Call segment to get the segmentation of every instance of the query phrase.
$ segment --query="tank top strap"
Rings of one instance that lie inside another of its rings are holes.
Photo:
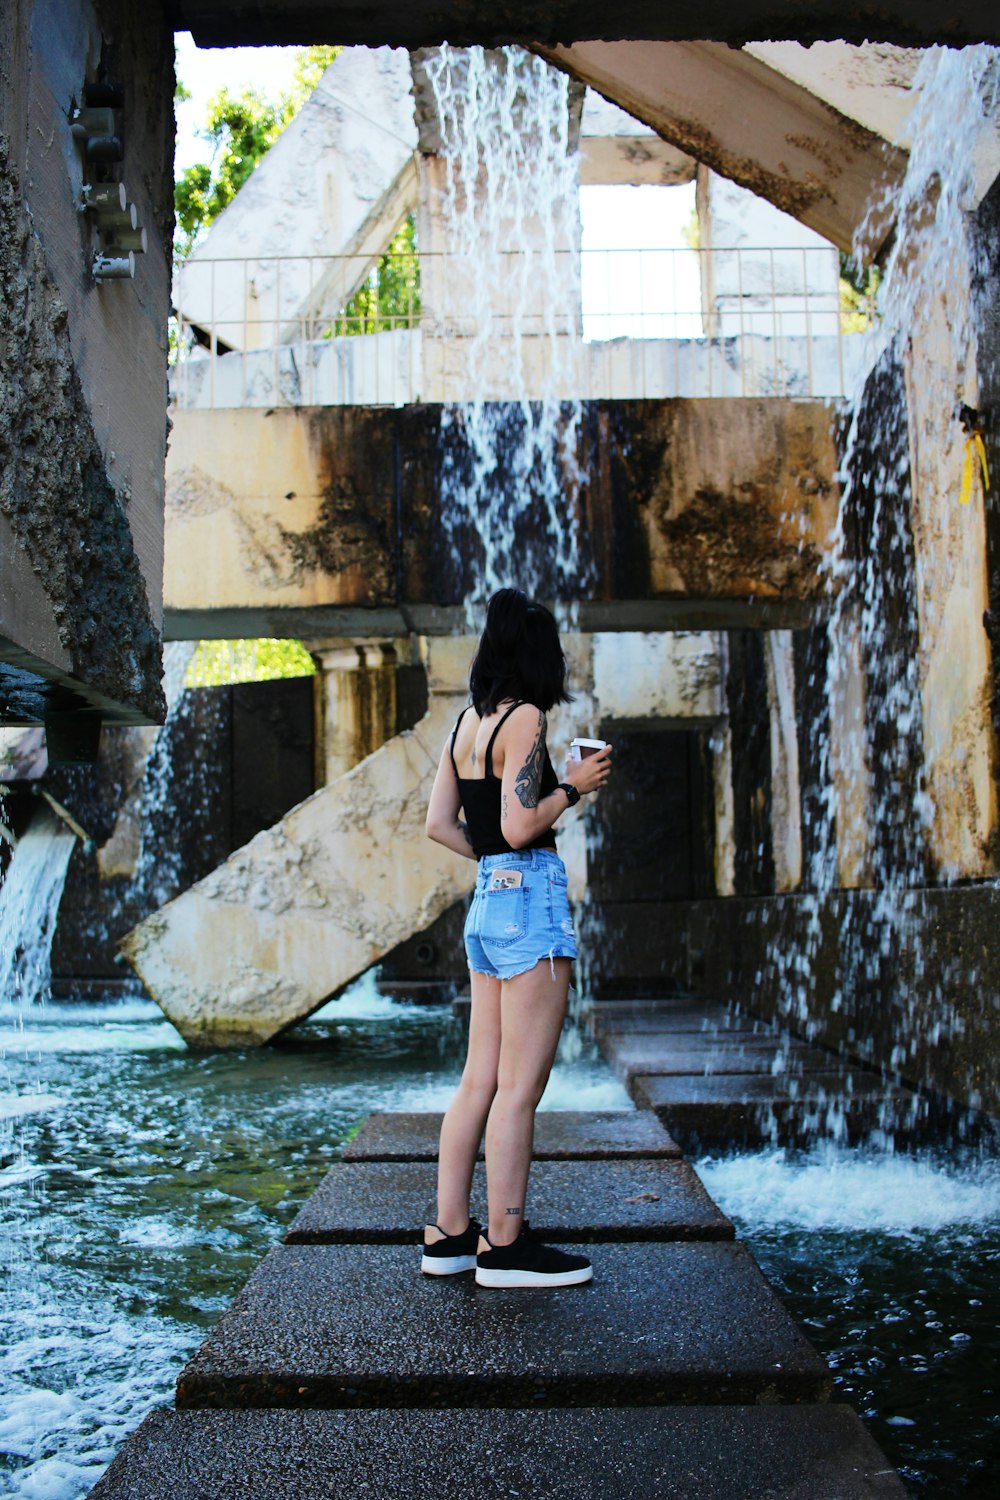
[[[521,706],[525,700],[518,700],[505,712],[495,727],[489,740],[485,755],[485,774],[488,778],[493,777],[492,760],[492,752],[497,735],[505,722],[516,709]]]
[[[455,760],[454,751],[458,730],[464,716],[472,705],[467,705],[460,713],[456,721],[450,741],[449,750],[451,761],[456,779],[459,779],[458,775],[457,764]]]

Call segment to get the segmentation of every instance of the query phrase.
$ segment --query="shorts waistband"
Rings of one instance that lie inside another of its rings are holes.
[[[481,856],[478,861],[478,872],[488,872],[498,867],[507,868],[539,868],[554,861],[563,864],[560,855],[555,850],[535,849]]]

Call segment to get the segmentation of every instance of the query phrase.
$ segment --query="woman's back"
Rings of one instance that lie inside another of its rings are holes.
[[[544,741],[545,717],[533,704],[503,701],[494,713],[479,718],[473,706],[465,710],[458,720],[451,745],[451,756],[471,843],[477,858],[512,851],[502,829],[504,807],[503,780],[508,745],[514,741],[517,760],[523,757],[525,738],[534,736],[533,748],[522,765],[512,767],[517,777],[516,794],[526,806],[536,806],[540,796],[552,793],[558,784]],[[526,849],[555,847],[555,833],[550,827],[519,846]]]
[[[515,720],[539,721],[539,711],[534,705],[523,703],[514,708],[512,701],[508,700],[499,705],[495,712],[480,719],[472,707],[461,716],[453,748],[453,755],[456,772],[460,780],[483,780],[490,774],[498,780],[502,779],[505,760],[505,749],[509,736],[507,731]]]

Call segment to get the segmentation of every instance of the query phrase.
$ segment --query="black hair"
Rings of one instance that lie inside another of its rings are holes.
[[[546,607],[530,599],[518,588],[505,588],[496,592],[488,602],[485,625],[470,671],[470,690],[475,711],[482,717],[492,714],[504,699],[528,701],[546,714],[555,704],[572,702],[566,686],[566,664],[555,619]]]

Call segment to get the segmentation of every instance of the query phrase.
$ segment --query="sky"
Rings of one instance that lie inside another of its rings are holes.
[[[679,336],[690,330],[666,316],[669,309],[693,316],[700,307],[700,290],[694,257],[686,249],[683,232],[690,220],[694,201],[694,184],[681,187],[589,187],[581,190],[585,336],[603,338],[632,334]],[[208,147],[196,134],[206,118],[210,97],[223,86],[236,93],[249,86],[272,98],[290,88],[297,48],[278,47],[199,49],[188,32],[176,34],[177,75],[192,97],[177,107],[177,139],[175,169],[178,173],[206,156]],[[598,253],[604,249],[673,250],[673,254],[634,256],[625,262],[618,256],[612,264]],[[636,315],[641,302],[642,324]]]

